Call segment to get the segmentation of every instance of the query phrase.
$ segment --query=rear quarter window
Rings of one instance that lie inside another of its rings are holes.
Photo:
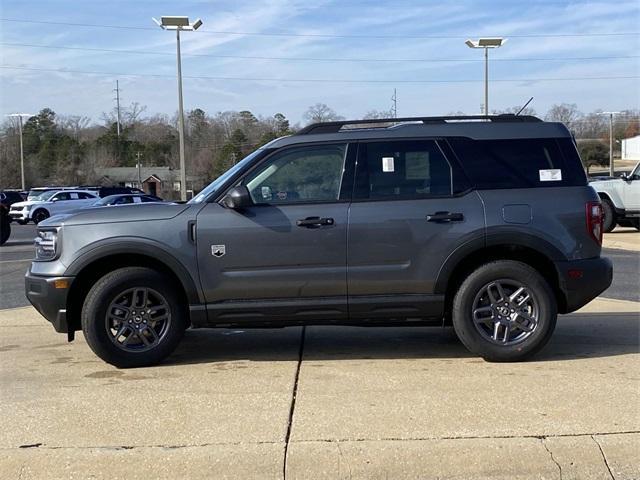
[[[587,186],[587,180],[578,154],[572,139],[566,138],[487,140],[474,140],[467,138],[460,137],[447,139],[462,167],[473,185],[478,189],[528,188],[536,187]]]

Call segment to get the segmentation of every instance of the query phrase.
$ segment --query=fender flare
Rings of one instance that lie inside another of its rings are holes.
[[[508,245],[527,248],[533,250],[537,253],[546,257],[554,264],[559,261],[565,261],[569,259],[556,247],[544,239],[536,236],[520,232],[495,232],[487,234],[484,238],[478,238],[471,240],[455,249],[447,258],[441,267],[437,277],[434,289],[434,294],[446,294],[448,283],[455,269],[466,259],[472,256],[473,254],[492,247],[503,245]]]
[[[199,304],[204,301],[196,280],[192,276],[187,268],[175,257],[158,243],[147,239],[142,240],[136,237],[119,237],[115,239],[109,239],[88,245],[79,251],[79,254],[66,270],[65,275],[76,276],[90,264],[110,256],[121,255],[138,255],[152,258],[160,262],[173,272],[181,283],[190,304]]]

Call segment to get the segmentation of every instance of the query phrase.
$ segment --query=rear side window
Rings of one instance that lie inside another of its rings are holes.
[[[463,169],[476,188],[481,189],[491,189],[566,186],[586,186],[586,177],[575,146],[570,138],[487,140],[474,140],[467,138],[448,138],[449,143],[460,161]]]
[[[380,199],[421,198],[435,196],[447,196],[452,194],[452,176],[450,166],[435,141],[431,140],[422,141],[397,141],[361,143],[359,147],[359,155],[357,167],[355,199]]]

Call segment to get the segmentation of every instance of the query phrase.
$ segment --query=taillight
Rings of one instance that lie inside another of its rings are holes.
[[[603,212],[601,202],[588,202],[586,205],[586,223],[588,232],[600,245],[602,244],[603,230]]]

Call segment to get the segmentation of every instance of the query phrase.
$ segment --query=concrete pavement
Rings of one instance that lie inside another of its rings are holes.
[[[160,367],[120,371],[100,361],[88,348],[81,335],[70,345],[30,308],[0,310],[0,419],[0,478],[283,478],[376,478],[569,478],[640,479],[640,354],[640,303],[599,299],[576,314],[561,317],[550,345],[530,363],[490,364],[468,354],[449,330],[434,328],[354,328],[308,327],[277,330],[189,330],[178,352]]]
[[[640,252],[640,233],[637,229],[628,227],[617,227],[613,232],[603,234],[603,248],[627,250],[636,252]]]

